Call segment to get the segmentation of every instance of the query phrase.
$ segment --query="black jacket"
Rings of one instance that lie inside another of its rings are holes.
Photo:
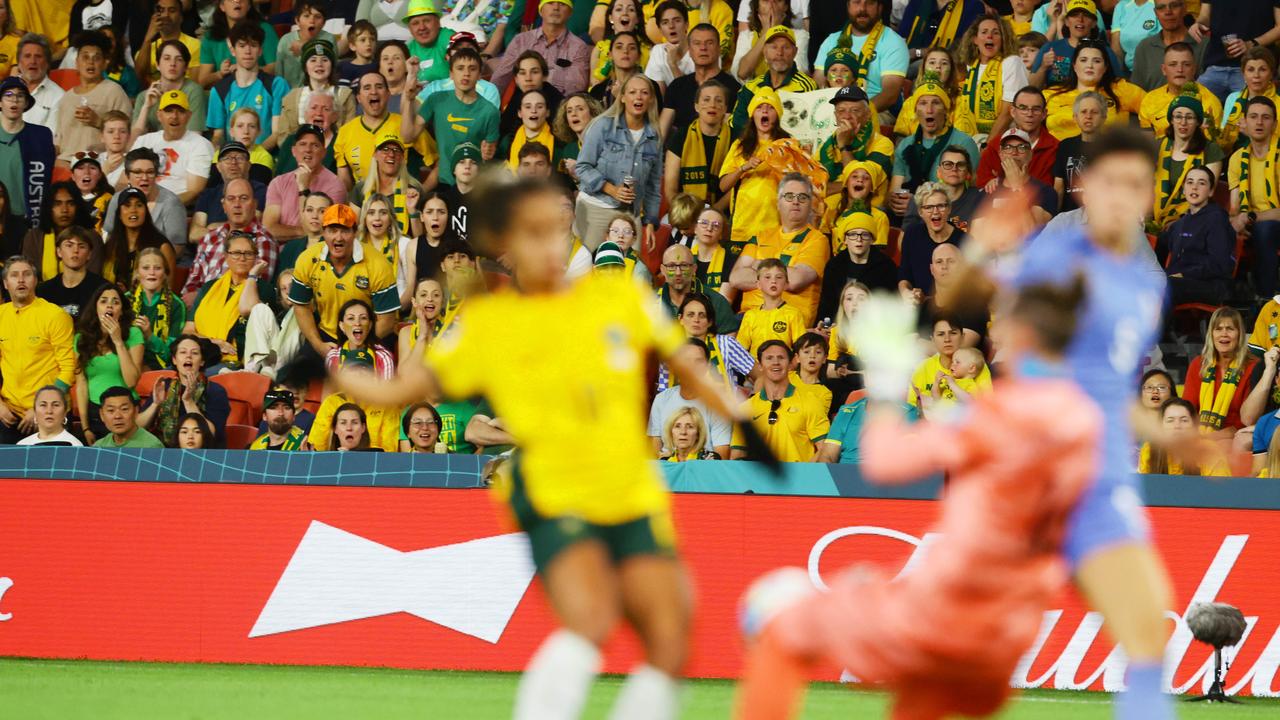
[[[1166,229],[1160,238],[1170,254],[1166,269],[1168,275],[1179,274],[1186,278],[1203,281],[1230,282],[1235,268],[1236,258],[1234,258],[1236,234],[1230,223],[1227,211],[1216,203],[1211,203],[1198,212],[1185,214]]]
[[[878,289],[892,291],[897,287],[898,268],[879,246],[873,246],[870,251],[867,264],[854,264],[847,251],[840,252],[828,262],[823,273],[822,286],[818,308],[817,319],[831,318],[834,322],[839,307],[841,291],[846,283],[851,280],[859,281],[873,291]]]

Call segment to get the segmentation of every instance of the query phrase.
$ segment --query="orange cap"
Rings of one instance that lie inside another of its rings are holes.
[[[326,227],[332,225],[339,225],[345,227],[354,229],[357,225],[358,219],[356,212],[348,205],[344,203],[338,203],[332,205],[325,209],[322,218],[322,225]]]

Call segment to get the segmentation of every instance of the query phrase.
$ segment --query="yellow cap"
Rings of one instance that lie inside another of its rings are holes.
[[[1076,10],[1082,10],[1091,14],[1097,19],[1098,13],[1096,5],[1093,0],[1069,0],[1065,8],[1064,17],[1069,15]]]
[[[766,30],[764,34],[763,40],[766,44],[777,37],[784,37],[791,41],[792,44],[796,44],[796,39],[794,31],[789,27],[781,25],[776,25]]]
[[[190,111],[189,101],[188,97],[184,91],[180,90],[173,90],[163,93],[157,109],[164,109],[176,105],[186,110]]]
[[[374,144],[375,149],[381,148],[385,144],[390,143],[394,143],[399,146],[402,150],[406,147],[398,133],[392,130],[385,130],[377,135]]]
[[[911,97],[908,101],[913,106],[923,97],[932,95],[939,98],[943,103],[945,108],[950,112],[952,105],[952,99],[944,87],[937,83],[930,81],[920,83],[916,86]]]
[[[539,4],[539,8],[548,4],[553,3],[559,3],[567,6],[572,9],[573,8],[573,4],[572,0],[540,0]]]

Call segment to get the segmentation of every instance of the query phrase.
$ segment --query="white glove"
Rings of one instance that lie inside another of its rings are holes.
[[[841,329],[841,336],[849,338],[850,344],[857,349],[857,358],[863,369],[864,381],[868,396],[872,400],[897,403],[906,401],[910,386],[911,376],[923,358],[917,333],[917,308],[895,294],[876,292],[862,302],[857,311]]]

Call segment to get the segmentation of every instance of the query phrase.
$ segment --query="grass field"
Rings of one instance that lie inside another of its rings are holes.
[[[348,668],[85,662],[2,659],[0,663],[0,716],[8,720],[144,719],[189,720],[274,720],[452,718],[483,720],[509,718],[517,675],[494,673],[434,672]],[[1109,699],[1107,695],[1040,691],[1023,693],[1001,717],[1007,720],[1047,720],[1051,718],[1110,719]],[[818,683],[810,689],[804,718],[818,720],[881,717],[887,704],[883,695]],[[686,684],[683,718],[727,718],[734,686],[729,681],[697,681]],[[1276,701],[1245,699],[1241,706],[1181,705],[1180,718],[1225,720],[1278,717],[1280,706]],[[603,718],[623,679],[605,676],[595,685],[586,718]]]

